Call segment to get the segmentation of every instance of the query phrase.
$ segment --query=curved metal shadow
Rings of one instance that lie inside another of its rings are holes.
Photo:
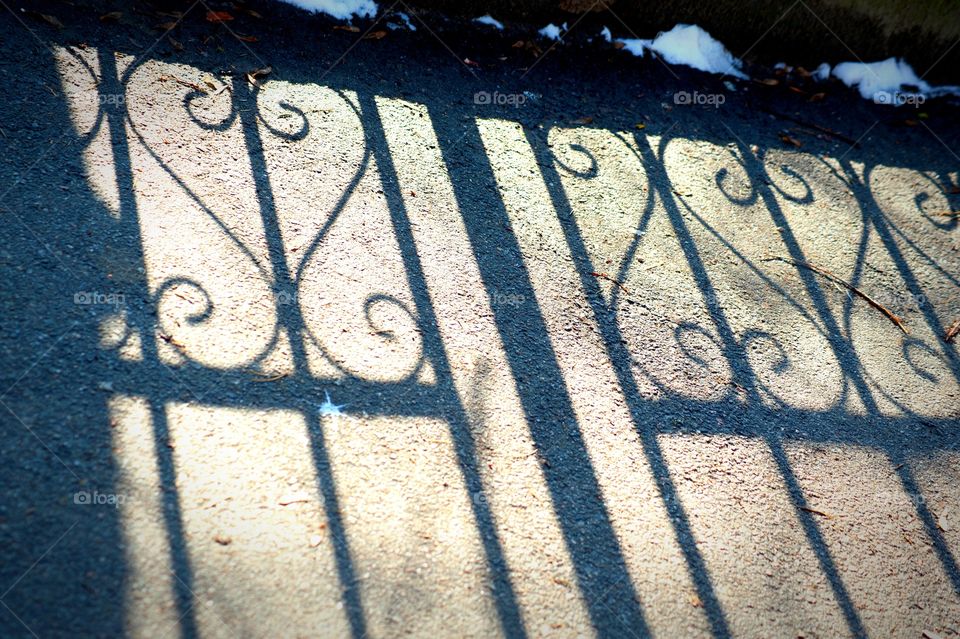
[[[413,242],[399,186],[372,96],[364,94],[362,109],[351,104],[369,136],[359,168],[292,273],[286,263],[260,130],[291,142],[309,137],[307,114],[293,104],[281,103],[281,109],[301,119],[293,133],[272,125],[258,107],[257,92],[243,84],[231,92],[231,111],[221,122],[204,122],[193,107],[202,94],[187,93],[183,107],[197,125],[211,131],[225,131],[241,120],[269,247],[269,264],[258,259],[149,146],[125,109],[99,111],[89,137],[107,124],[116,150],[120,151],[117,168],[123,221],[137,223],[126,123],[150,155],[256,266],[261,277],[282,292],[301,287],[306,269],[375,156],[383,177],[384,189],[414,295],[414,310],[385,294],[368,296],[363,305],[366,322],[377,331],[370,309],[378,303],[396,304],[424,330],[424,348],[415,370],[429,360],[437,366],[440,388],[447,396],[456,397]],[[614,287],[609,305],[603,303],[584,244],[559,179],[552,179],[550,194],[610,356],[671,518],[700,599],[704,602],[714,635],[729,636],[727,621],[657,440],[656,428],[646,423],[619,329],[610,312],[618,307],[622,292]],[[635,155],[652,179],[636,230],[647,229],[659,194],[704,299],[717,299],[707,268],[680,212],[683,206],[710,233],[794,307],[825,337],[841,334],[814,279],[799,274],[815,304],[813,313],[769,278],[686,201],[675,201],[663,159],[668,138],[656,149],[637,134]],[[598,518],[603,549],[570,548],[593,620],[603,636],[616,636],[600,588],[611,587],[637,631],[646,632],[642,607],[629,600],[635,596],[607,514],[601,505],[590,512]],[[337,571],[346,591],[347,612],[355,638],[368,632],[345,528],[339,517],[338,499],[320,420],[306,411],[319,485],[334,537]],[[760,331],[736,335],[720,308],[711,314],[719,339],[699,324],[678,326],[674,337],[690,361],[699,362],[695,352],[684,345],[688,335],[702,334],[721,347],[737,377],[747,388],[752,406],[759,406],[760,392],[775,397],[758,379],[746,354],[751,341],[774,338]],[[855,635],[864,632],[814,520],[804,509],[804,497],[779,438],[769,433],[766,437],[810,541]],[[481,500],[474,500],[474,513],[498,592],[496,604],[506,634],[523,635],[525,631],[490,508]],[[572,460],[559,460],[559,472],[549,474],[550,490],[567,540],[576,537],[577,502],[597,484],[586,452],[575,446]],[[196,635],[189,556],[185,545],[176,489],[164,495],[164,509],[176,578],[178,612],[184,616],[184,635]],[[532,339],[509,325],[505,314],[496,320],[518,378],[526,365],[521,358],[530,350],[553,381],[563,382],[541,320]],[[714,178],[719,189],[734,204],[764,203],[779,226],[785,221],[775,195],[802,205],[814,201],[811,185],[792,169],[783,174],[806,187],[798,196],[776,184],[753,181],[751,193],[743,199],[728,194],[729,172],[723,168]],[[304,322],[300,308],[278,308],[272,339],[260,358],[274,347],[281,327],[292,336],[297,376],[308,376],[303,338],[323,347]],[[461,405],[450,419],[460,465],[471,491],[482,493],[476,453]],[[465,220],[488,290],[510,290],[515,285],[497,286],[504,276],[493,262],[492,242],[477,219]],[[436,115],[436,128],[451,176],[458,199],[467,210],[466,172],[455,167],[449,152],[459,141],[460,130],[445,116]],[[584,146],[572,150],[590,158],[590,168],[578,171],[561,163],[528,131],[528,138],[548,176],[559,177],[554,165],[576,177],[591,180],[598,172],[597,159]],[[850,386],[870,398],[868,374],[833,336],[830,342],[844,368],[844,396]],[[173,458],[163,444],[168,436],[164,406],[157,400],[151,402],[161,474],[175,480]],[[920,514],[956,587],[956,567],[929,513]],[[520,394],[530,421],[546,413],[536,396],[537,386],[521,382]],[[931,355],[929,346],[904,342],[903,354],[918,375],[928,374],[919,358]],[[619,267],[617,280],[625,281],[643,238],[636,236]],[[591,575],[592,561],[600,552],[614,558],[611,576]],[[747,175],[765,175],[767,170],[741,147],[740,163]],[[784,372],[791,364],[781,343],[773,341],[779,357],[773,364],[773,372]],[[203,323],[213,313],[214,303],[204,291],[206,306],[188,320]],[[172,285],[189,281],[171,279],[162,283],[150,300],[155,306]],[[122,89],[140,63],[125,71],[120,82],[110,79],[104,86]],[[790,254],[803,257],[796,240],[785,226]],[[571,488],[559,477],[566,470],[584,485]],[[549,444],[551,434],[543,430],[533,432],[538,445]],[[519,287],[533,300],[532,287],[521,271]],[[908,469],[900,478],[908,489],[916,488]],[[153,346],[147,345],[147,363],[159,361]],[[857,260],[859,269],[868,236],[865,230]],[[496,216],[505,217],[494,197],[489,202]],[[146,337],[152,327],[141,318],[140,327]],[[104,70],[117,69],[104,59]],[[466,134],[476,141],[475,127]]]

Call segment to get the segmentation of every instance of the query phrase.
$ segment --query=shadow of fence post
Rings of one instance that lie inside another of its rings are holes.
[[[195,610],[194,576],[185,534],[180,496],[176,481],[176,471],[172,451],[169,446],[170,438],[165,405],[155,398],[149,400],[160,485],[164,488],[162,498],[163,518],[169,543],[175,602],[181,636],[189,639],[199,636]],[[123,237],[137,238],[138,242],[133,249],[137,263],[146,264],[140,229],[131,161],[131,155],[126,126],[127,114],[126,100],[104,105],[113,154],[119,201],[119,221]],[[129,320],[140,334],[144,364],[156,370],[166,369],[157,352],[154,321],[157,302],[151,294],[145,273],[130,285],[137,289],[134,297],[148,301],[148,313],[132,313]],[[108,95],[125,95],[124,78],[129,78],[136,67],[136,63],[124,72],[123,79],[119,76],[113,51],[108,48],[100,48],[98,52],[101,76],[100,93]]]
[[[484,490],[480,476],[475,442],[470,430],[466,413],[457,393],[434,311],[403,199],[402,192],[374,97],[369,94],[361,94],[359,98],[364,124],[380,174],[385,198],[406,272],[408,284],[416,306],[418,321],[421,326],[425,353],[433,365],[437,381],[438,395],[443,398],[449,413],[443,416],[448,423],[458,462],[467,490],[473,495],[484,495]],[[492,580],[495,604],[501,626],[507,637],[526,638],[526,632],[502,547],[488,499],[471,498],[470,502]]]
[[[580,430],[550,338],[515,237],[503,230],[511,224],[485,153],[476,121],[453,117],[437,108],[430,111],[441,154],[487,295],[516,295],[533,303],[533,310],[521,316],[501,306],[493,305],[494,319],[535,447],[544,463],[543,473],[577,579],[580,592],[597,634],[603,637],[621,637],[627,632],[644,638],[650,634],[639,597],[633,585]]]
[[[319,492],[330,532],[336,567],[344,598],[344,605],[354,639],[362,639],[368,635],[361,596],[329,457],[318,413],[307,408],[304,415],[310,439]],[[295,279],[288,269],[276,207],[258,122],[257,92],[242,80],[234,84],[234,94],[245,141],[274,279],[274,293],[294,291]],[[275,304],[278,320],[287,333],[294,362],[294,375],[299,378],[310,375],[303,339],[304,325],[299,304]]]

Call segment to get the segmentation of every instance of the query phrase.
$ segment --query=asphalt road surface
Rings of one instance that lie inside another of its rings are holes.
[[[277,4],[192,6],[183,18],[153,14],[137,3],[48,2],[0,11],[0,265],[0,485],[0,637],[960,637],[960,357],[944,335],[960,315],[960,123],[958,106],[933,102],[896,108],[867,102],[848,89],[751,64],[751,75],[777,83],[737,82],[629,55],[576,29],[556,47],[511,24],[504,33],[431,15],[412,16],[416,32],[357,22],[360,31]],[[230,11],[233,21],[210,21],[209,10]]]

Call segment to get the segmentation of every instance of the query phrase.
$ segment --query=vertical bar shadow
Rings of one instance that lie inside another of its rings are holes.
[[[195,611],[194,577],[185,535],[174,459],[170,445],[170,435],[165,407],[156,400],[150,400],[150,406],[160,486],[162,490],[163,517],[170,547],[170,564],[174,579],[174,595],[181,637],[196,638],[198,633]],[[138,264],[146,264],[139,225],[139,215],[136,202],[130,152],[126,129],[126,102],[104,105],[111,140],[119,199],[119,209],[121,236],[137,238],[139,242],[133,250]],[[131,313],[130,322],[140,331],[144,365],[157,371],[166,368],[159,358],[154,337],[156,328],[150,318],[154,316],[156,301],[152,297],[144,274],[130,286],[139,289],[137,297],[147,301],[150,307],[146,313]],[[125,89],[118,74],[115,56],[110,48],[100,47],[98,52],[101,74],[100,92],[104,94],[125,95]],[[133,71],[130,67],[123,76],[129,77]]]
[[[309,433],[318,486],[331,535],[335,562],[344,597],[344,605],[354,639],[363,639],[367,633],[360,591],[356,584],[356,573],[338,500],[336,487],[318,415],[315,411],[305,410],[304,415]],[[273,192],[257,120],[258,107],[256,91],[251,89],[249,84],[243,81],[235,83],[234,94],[249,158],[273,274],[275,293],[294,290],[295,282],[287,266]],[[275,304],[278,321],[286,330],[294,363],[295,377],[309,376],[309,368],[303,340],[303,319],[298,304]]]
[[[602,637],[623,637],[625,632],[645,637],[650,635],[639,598],[630,577],[578,425],[567,389],[528,275],[524,267],[516,238],[502,230],[510,223],[474,119],[467,121],[435,108],[430,113],[441,152],[487,294],[519,295],[533,303],[535,309],[522,315],[507,305],[493,305],[493,314],[533,441],[544,467],[543,472],[578,581],[578,585],[595,630]],[[464,153],[454,155],[455,147]]]
[[[721,605],[713,587],[706,565],[697,548],[694,536],[657,439],[656,427],[650,424],[649,415],[645,418],[640,395],[630,367],[631,358],[614,315],[606,304],[597,280],[590,274],[596,270],[592,264],[586,246],[577,226],[572,208],[565,192],[551,152],[528,130],[527,138],[541,171],[578,274],[603,339],[607,353],[642,443],[645,456],[650,466],[698,595],[703,603],[714,637],[729,638],[730,631]],[[713,290],[703,265],[676,209],[663,193],[670,193],[665,171],[660,169],[644,139],[635,135],[645,169],[650,177],[651,191],[659,190],[691,268],[704,295],[712,295]],[[717,322],[732,369],[741,358],[729,351],[736,351],[736,343],[726,322]]]
[[[363,92],[359,97],[364,123],[381,177],[385,197],[408,278],[408,284],[416,306],[418,319],[422,332],[425,356],[429,358],[435,370],[439,397],[444,398],[446,415],[460,468],[467,489],[473,496],[482,496],[484,491],[479,471],[476,447],[467,416],[453,383],[453,378],[440,334],[438,323],[430,299],[427,285],[413,236],[396,171],[374,97]],[[487,499],[472,498],[470,502],[492,580],[495,604],[503,633],[509,637],[523,638],[527,636],[494,519]]]

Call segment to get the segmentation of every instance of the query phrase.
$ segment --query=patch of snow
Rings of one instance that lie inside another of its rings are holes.
[[[826,81],[830,76],[832,70],[830,65],[824,62],[819,65],[814,71],[812,75],[816,81]]]
[[[928,93],[932,97],[936,97],[947,96],[947,95],[960,97],[960,86],[950,85],[949,86],[931,87]]]
[[[831,73],[849,87],[857,87],[863,98],[873,99],[881,92],[892,93],[899,92],[905,84],[916,88],[919,93],[928,93],[931,87],[918,77],[910,65],[903,60],[892,57],[883,61],[871,63],[848,62],[837,64]]]
[[[736,58],[718,41],[697,25],[678,24],[668,32],[661,32],[654,40],[638,39],[618,40],[624,44],[624,49],[638,56],[643,56],[646,50],[656,52],[668,63],[688,66],[702,71],[727,75],[743,79],[748,78],[741,70],[742,62]]]
[[[892,57],[886,60],[872,63],[849,62],[837,64],[831,73],[849,87],[856,87],[862,96],[879,104],[888,104],[899,106],[907,104],[914,105],[922,104],[927,97],[937,97],[951,95],[960,96],[960,86],[948,86],[934,87],[919,77],[913,69],[905,60]]]
[[[847,62],[836,65],[833,69],[832,75],[850,87],[856,87],[862,96],[879,104],[891,104],[897,106],[908,104],[917,106],[923,103],[927,97],[960,96],[960,86],[948,86],[934,87],[920,78],[905,60],[892,57],[886,60],[872,63]]]
[[[282,0],[288,3],[313,12],[321,12],[342,20],[350,19],[354,16],[365,17],[374,17],[378,10],[377,4],[372,0]]]
[[[624,39],[616,41],[623,44],[623,50],[627,51],[638,57],[643,57],[648,47],[652,42],[652,40],[640,39]]]
[[[565,22],[559,27],[551,23],[538,31],[539,34],[549,39],[554,40],[560,39],[562,33],[567,31],[567,23]]]
[[[724,80],[723,84],[724,84],[725,88],[730,91],[736,91],[736,87],[734,83],[728,80]]]
[[[411,22],[409,15],[403,12],[396,12],[394,15],[400,18],[402,24],[388,23],[387,26],[393,30],[405,27],[411,31],[416,31],[417,27]]]
[[[320,416],[339,416],[343,414],[340,409],[345,407],[347,405],[337,405],[332,403],[329,393],[325,390],[325,402],[320,406],[319,411]]]
[[[608,42],[612,42],[612,35],[608,27],[604,26],[600,33],[601,36]]]
[[[499,30],[503,30],[503,24],[494,18],[489,14],[486,15],[482,16],[474,19],[474,22],[481,24],[487,25],[495,28]]]
[[[782,69],[786,69],[787,67],[786,63],[782,62],[779,62],[774,65],[774,69],[778,69],[778,70]]]

